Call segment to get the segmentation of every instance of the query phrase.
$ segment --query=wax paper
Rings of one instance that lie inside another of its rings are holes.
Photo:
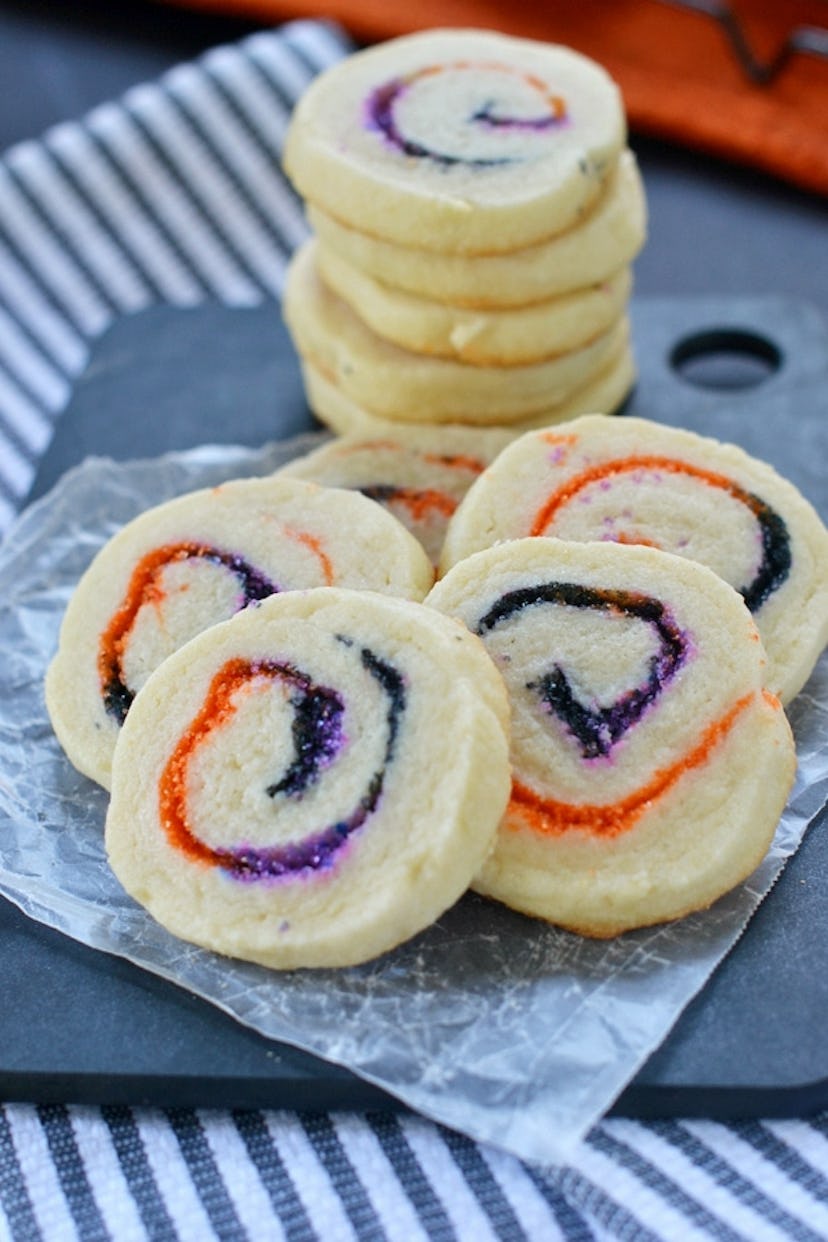
[[[0,551],[0,890],[30,916],[90,946],[125,958],[183,986],[265,1035],[346,1066],[431,1118],[542,1166],[560,1162],[630,1081],[734,942],[828,796],[828,659],[826,655],[790,711],[799,757],[798,778],[769,856],[751,878],[708,911],[662,927],[628,934],[607,942],[587,941],[468,894],[433,926],[405,945],[364,966],[340,970],[277,972],[220,957],[172,938],[125,894],[108,869],[102,843],[107,794],[72,769],[54,738],[43,701],[43,677],[56,643],[61,616],[79,576],[103,542],[136,513],[175,494],[242,475],[267,473],[313,443],[308,439],[258,450],[210,447],[127,464],[94,458],[69,473],[52,492],[25,512]]]

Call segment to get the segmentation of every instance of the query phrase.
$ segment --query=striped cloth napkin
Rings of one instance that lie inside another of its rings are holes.
[[[825,1239],[828,1235],[828,1118],[724,1124],[698,1120],[648,1122],[609,1118],[593,1130],[567,1166],[540,1171],[411,1114],[297,1114],[10,1104],[0,1105],[0,1238],[26,1242],[42,1239],[260,1240],[385,1242],[588,1239]],[[6,529],[23,502],[92,339],[118,317],[160,302],[189,307],[210,296],[231,305],[249,305],[280,296],[287,257],[306,232],[301,206],[279,171],[279,149],[292,105],[313,74],[342,55],[348,43],[325,23],[301,22],[219,49],[89,114],[9,151],[0,163],[0,528]]]

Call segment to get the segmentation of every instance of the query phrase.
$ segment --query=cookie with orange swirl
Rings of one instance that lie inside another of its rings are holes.
[[[598,373],[629,340],[629,326],[626,315],[595,339],[580,347],[536,363],[508,367],[476,366],[451,359],[430,357],[403,349],[373,332],[320,280],[314,264],[312,246],[306,245],[292,258],[284,292],[284,318],[299,354],[336,384],[349,397],[378,417],[403,422],[473,422],[480,425],[502,423],[530,416],[561,402]]]
[[[112,756],[122,725],[144,683],[159,664],[196,633],[276,593],[325,585],[375,590],[420,600],[433,582],[433,568],[419,543],[390,515],[358,493],[275,477],[237,480],[179,497],[139,514],[103,546],[79,582],[62,621],[58,650],[46,674],[46,701],[54,730],[69,759],[82,772],[108,788]]]
[[[501,428],[472,428],[454,425],[433,427],[378,422],[376,430],[365,434],[354,433],[334,439],[282,468],[279,475],[305,479],[326,486],[353,488],[386,508],[420,541],[434,564],[438,561],[447,523],[470,486],[501,450],[514,438],[514,433]]]
[[[602,937],[673,919],[706,907],[751,874],[767,852],[793,781],[796,763],[793,738],[781,705],[764,687],[763,649],[747,606],[735,590],[703,565],[644,546],[528,538],[501,544],[461,560],[429,594],[426,603],[462,620],[484,643],[506,682],[512,708],[513,790],[496,847],[475,881],[475,889],[519,910],[589,936]]]
[[[624,110],[619,90],[601,66],[570,49],[482,30],[434,30],[392,40],[356,54],[316,78],[298,104],[285,141],[284,166],[301,196],[341,220],[380,238],[433,251],[476,253],[505,252],[570,228],[598,194],[627,137]]]
[[[336,254],[383,285],[463,308],[497,310],[529,306],[606,280],[622,266],[630,264],[644,245],[647,233],[647,207],[640,173],[632,152],[624,150],[609,175],[600,196],[576,226],[545,240],[504,253],[468,255],[459,250],[437,256],[429,254],[415,243],[407,247],[370,234],[311,204],[307,216],[324,252]]]
[[[516,440],[468,494],[449,525],[442,558],[442,569],[497,540],[546,535],[569,540],[597,540],[648,544],[706,564],[742,593],[755,620],[768,655],[767,685],[787,704],[805,683],[828,639],[828,532],[816,511],[794,486],[773,469],[736,446],[641,419],[587,416],[560,428],[536,431]]]
[[[500,816],[509,798],[508,705],[503,684],[482,644],[460,624],[419,604],[370,592],[325,588],[273,596],[195,638],[154,672],[135,701],[116,748],[106,834],[108,860],[125,889],[174,935],[217,952],[280,969],[353,965],[386,952],[430,924],[461,896],[492,847]],[[436,722],[440,719],[451,731],[451,746]]]

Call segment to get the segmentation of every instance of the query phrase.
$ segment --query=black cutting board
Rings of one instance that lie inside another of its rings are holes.
[[[0,988],[7,1001],[0,1008],[0,1099],[204,1107],[400,1108],[395,1100],[345,1070],[251,1032],[206,1002],[120,959],[103,955],[30,920],[0,899]],[[631,1116],[788,1116],[809,1114],[828,1107],[828,974],[820,968],[828,949],[828,826],[824,810],[744,935],[613,1109]],[[38,473],[31,499],[46,492],[67,468],[92,453],[125,460],[208,442],[257,445],[315,427],[304,401],[298,366],[275,302],[249,310],[210,305],[188,310],[157,308],[119,320],[97,341]],[[633,304],[634,339],[641,376],[625,411],[731,440],[778,466],[828,518],[828,330],[815,309],[803,303],[773,299],[641,299]]]

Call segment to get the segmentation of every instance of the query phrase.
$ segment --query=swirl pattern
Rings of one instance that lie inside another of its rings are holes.
[[[264,599],[280,589],[268,577],[238,554],[195,542],[183,542],[155,548],[143,557],[134,568],[124,599],[100,637],[98,665],[102,697],[106,711],[118,724],[122,724],[135,696],[135,690],[128,685],[123,666],[124,653],[140,609],[151,602],[156,604],[162,600],[164,593],[161,580],[164,570],[170,565],[187,561],[204,562],[224,568],[237,578],[239,586],[236,610],[247,607],[250,603]]]
[[[215,848],[200,840],[187,807],[189,767],[195,754],[216,731],[231,726],[240,696],[253,692],[267,692],[268,683],[280,682],[291,690],[288,699],[293,715],[292,730],[294,753],[282,776],[273,781],[265,791],[270,799],[299,799],[339,757],[344,745],[343,724],[344,700],[338,691],[315,684],[307,674],[287,663],[236,659],[226,662],[213,677],[201,710],[183,733],[162,774],[159,789],[160,817],[169,842],[192,860],[222,868],[236,879],[251,880],[268,879],[319,871],[329,867],[354,832],[361,828],[375,809],[382,794],[386,768],[392,760],[400,719],[405,709],[405,691],[401,673],[366,647],[359,649],[360,662],[383,691],[387,704],[385,720],[386,741],[381,765],[373,772],[356,804],[335,821],[287,844],[264,847],[242,846]]]
[[[384,83],[369,95],[366,105],[366,126],[379,132],[392,147],[409,159],[425,159],[446,168],[462,165],[484,169],[523,161],[540,153],[522,143],[519,152],[504,150],[504,134],[545,134],[568,123],[566,103],[562,96],[553,93],[541,78],[504,63],[457,60],[431,65]],[[436,127],[442,147],[433,145],[434,124],[428,125],[414,98],[419,91],[427,96],[438,80],[441,91],[439,116],[457,112],[457,118]],[[472,73],[476,78],[473,91],[468,84]]]
[[[726,475],[698,467],[685,460],[658,455],[638,454],[605,462],[579,472],[550,494],[536,513],[530,527],[531,535],[554,533],[555,520],[560,511],[579,497],[586,502],[589,490],[594,487],[606,491],[620,478],[639,472],[676,474],[697,481],[701,486],[725,492],[751,513],[758,527],[761,549],[760,561],[753,578],[738,588],[750,610],[756,612],[786,580],[791,570],[792,558],[789,533],[784,519],[761,497],[739,485]],[[639,538],[616,533],[613,537],[622,542],[643,542]]]
[[[482,637],[503,623],[521,614],[525,609],[544,605],[595,610],[602,613],[630,617],[645,623],[656,633],[658,647],[647,663],[646,675],[642,684],[628,689],[610,705],[592,706],[579,699],[563,666],[557,662],[525,687],[537,694],[548,712],[560,719],[577,742],[585,760],[609,755],[614,746],[656,700],[684,663],[690,650],[689,640],[663,603],[640,592],[593,588],[577,583],[552,581],[510,591],[499,599],[478,622],[476,632]]]
[[[137,695],[115,749],[105,835],[109,863],[122,884],[165,928],[189,942],[278,969],[353,965],[383,953],[429,925],[461,897],[489,853],[509,797],[508,706],[502,681],[482,645],[468,630],[424,605],[370,591],[321,587],[279,593],[204,631],[160,664]]]
[[[512,790],[494,852],[475,880],[474,888],[517,909],[588,935],[602,937],[678,917],[704,907],[751,872],[769,846],[796,767],[793,740],[780,701],[763,687],[764,656],[754,622],[735,590],[704,566],[654,548],[608,542],[526,537],[501,542],[454,564],[433,589],[428,601],[476,630],[504,678],[512,707]]]

